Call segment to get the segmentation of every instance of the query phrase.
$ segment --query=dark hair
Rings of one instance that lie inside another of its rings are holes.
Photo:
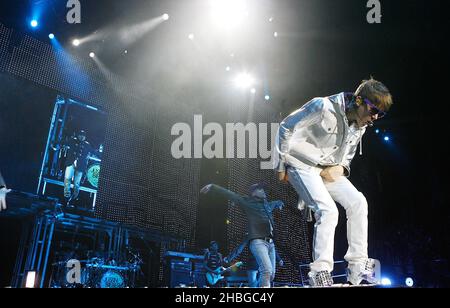
[[[356,96],[360,96],[369,100],[379,108],[384,111],[387,112],[393,104],[393,100],[389,90],[384,84],[376,80],[372,77],[368,80],[363,80],[361,84],[358,87],[354,94]]]

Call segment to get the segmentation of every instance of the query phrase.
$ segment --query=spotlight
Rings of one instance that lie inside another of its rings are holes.
[[[192,33],[191,32],[188,36],[189,39],[192,40],[194,39],[194,34]]]
[[[379,128],[378,130],[377,128],[375,131],[376,134],[379,134],[380,132]]]
[[[390,142],[390,137],[389,136],[385,136],[384,139],[384,141],[388,142],[389,140]]]
[[[246,73],[244,73],[237,75],[234,81],[234,82],[237,87],[244,88],[248,88],[254,84],[254,80],[253,77]]]
[[[74,46],[79,46],[80,44],[80,40],[78,39],[74,39],[72,43]]]
[[[256,89],[254,88],[253,88],[249,91],[253,94],[257,93],[256,92]]]
[[[28,288],[33,288],[35,287],[36,279],[36,272],[34,271],[28,271],[26,277],[26,282],[25,287]]]
[[[407,277],[405,280],[405,282],[406,286],[411,287],[415,286],[414,285],[414,281],[411,277]]]
[[[249,14],[245,1],[237,0],[210,0],[211,8],[211,17],[213,22],[218,26],[224,29],[228,29],[229,30],[241,25],[247,18]]]
[[[38,25],[38,21],[34,19],[30,22],[31,27],[36,28]]]
[[[166,21],[169,19],[169,15],[166,13],[162,15],[162,19]]]
[[[90,52],[89,56],[92,58],[96,57],[95,56],[95,53],[94,52]]]
[[[269,22],[273,22],[274,18],[272,17],[270,17],[269,20]]]
[[[128,52],[128,50],[126,50],[125,49],[124,54],[127,54]]]
[[[388,278],[382,278],[381,280],[381,284],[384,286],[391,286],[392,284],[391,280]]]
[[[230,66],[228,66],[224,69],[227,71],[230,71],[231,70]]]
[[[265,97],[264,97],[266,101],[269,101],[270,100],[270,96],[269,95],[265,95]]]
[[[274,34],[274,37],[278,37],[278,32],[274,32],[273,36]]]
[[[56,36],[52,33],[49,34],[49,39],[53,40],[55,37]]]

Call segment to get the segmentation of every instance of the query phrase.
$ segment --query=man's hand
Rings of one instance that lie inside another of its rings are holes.
[[[6,194],[10,192],[12,190],[5,187],[0,189],[0,211],[2,210],[6,210]]]
[[[209,184],[205,186],[200,190],[200,193],[205,194],[207,194],[210,190],[212,186],[212,184]]]
[[[284,171],[280,172],[278,172],[278,178],[281,182],[286,183],[288,183],[289,178],[287,173]]]
[[[328,167],[322,170],[322,171],[320,174],[323,179],[328,182],[333,182],[337,180],[340,177],[344,175],[344,168],[341,166],[331,166],[333,167]]]

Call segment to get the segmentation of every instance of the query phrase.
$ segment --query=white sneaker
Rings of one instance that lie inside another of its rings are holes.
[[[310,271],[308,274],[309,281],[309,285],[313,287],[319,287],[332,286],[333,284],[333,280],[331,276],[331,273],[325,270],[323,271],[314,272],[316,271]]]
[[[347,281],[353,285],[370,284],[377,284],[377,279],[375,273],[375,260],[370,258],[358,263],[350,264],[347,269]]]

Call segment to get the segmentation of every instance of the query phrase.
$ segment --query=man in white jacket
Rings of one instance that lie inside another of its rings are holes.
[[[371,78],[362,82],[354,93],[342,93],[328,97],[313,99],[283,120],[280,126],[274,148],[274,167],[278,172],[280,181],[289,181],[299,195],[299,208],[314,211],[316,221],[313,242],[313,260],[309,274],[309,281],[312,286],[331,286],[333,282],[331,275],[333,268],[333,258],[335,227],[338,221],[338,212],[335,201],[347,211],[347,237],[349,247],[344,259],[349,263],[347,280],[354,285],[374,282],[374,260],[368,258],[367,238],[368,228],[367,213],[367,202],[363,194],[357,190],[347,178],[350,174],[350,164],[356,152],[359,142],[362,155],[361,140],[367,126],[372,126],[374,121],[384,116],[392,104],[392,97],[385,85]]]

